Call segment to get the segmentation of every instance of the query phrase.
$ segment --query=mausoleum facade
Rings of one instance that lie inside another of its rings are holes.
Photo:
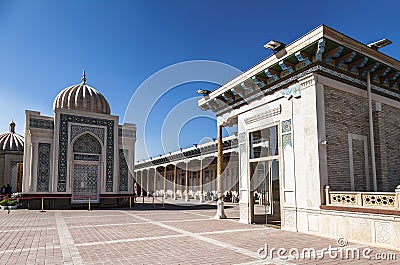
[[[52,199],[46,199],[46,208],[68,208],[86,203],[90,200],[92,204],[102,206],[117,206],[123,202],[117,195],[132,195],[134,181],[129,169],[133,169],[136,134],[136,126],[132,124],[119,125],[119,117],[110,114],[110,107],[105,97],[93,88],[86,84],[86,77],[84,73],[81,83],[66,88],[57,95],[53,105],[54,117],[44,116],[39,112],[27,110],[25,124],[24,176],[22,191],[24,195],[35,197],[46,196]],[[37,200],[31,202],[30,208],[39,206]]]

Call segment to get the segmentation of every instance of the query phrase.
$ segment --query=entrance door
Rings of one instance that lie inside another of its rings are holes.
[[[268,219],[268,223],[275,223],[280,221],[280,203],[279,180],[279,163],[277,159],[268,161],[250,162],[250,178],[251,187],[250,194],[252,207],[253,223],[262,223],[266,224]]]
[[[90,197],[91,202],[99,202],[99,181],[98,183],[99,175],[99,165],[96,163],[90,164],[92,163],[78,164],[74,164],[73,175],[73,183],[72,198],[72,202],[81,203],[88,202],[88,198]]]
[[[73,145],[73,161],[72,184],[73,184],[72,191],[72,203],[81,203],[88,202],[90,197],[91,202],[100,202],[100,198],[99,194],[100,188],[100,171],[102,147],[100,142],[95,137],[88,133],[86,133],[77,138]]]

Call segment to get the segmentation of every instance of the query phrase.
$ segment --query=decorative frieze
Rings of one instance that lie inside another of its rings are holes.
[[[262,120],[272,117],[281,113],[281,105],[280,105],[277,107],[263,112],[247,118],[243,120],[247,124],[248,124]]]
[[[366,87],[366,82],[356,77],[353,77],[348,75],[328,68],[319,64],[317,64],[304,71],[293,75],[289,78],[285,79],[278,83],[266,89],[258,91],[257,93],[254,93],[250,96],[245,98],[244,101],[248,103],[266,94],[268,94],[289,84],[299,80],[299,79],[308,75],[311,73],[319,71],[326,73],[352,83]],[[380,87],[375,85],[371,85],[371,89],[373,90],[394,98],[400,99],[400,93]],[[233,104],[227,105],[218,109],[213,110],[219,115],[231,110],[233,108],[241,106],[244,102],[240,101]],[[308,84],[301,84],[300,91],[303,87]],[[350,69],[350,71],[356,72],[357,69]],[[323,44],[324,47],[324,42],[320,42]]]
[[[79,154],[74,154],[74,160],[89,161],[99,161],[99,155],[80,154],[78,153]]]
[[[29,122],[29,126],[32,128],[46,129],[50,130],[54,130],[54,122],[51,120],[46,120],[34,118],[30,118]]]

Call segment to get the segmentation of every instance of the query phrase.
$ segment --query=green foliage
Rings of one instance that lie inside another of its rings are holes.
[[[12,198],[6,197],[4,197],[3,200],[0,201],[0,206],[14,206],[18,204],[18,201]]]

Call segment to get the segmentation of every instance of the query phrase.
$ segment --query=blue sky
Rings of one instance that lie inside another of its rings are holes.
[[[391,39],[394,43],[381,51],[395,58],[400,58],[400,32],[398,28],[398,12],[400,5],[397,1],[233,1],[81,1],[74,0],[62,1],[37,1],[0,0],[0,132],[7,131],[11,118],[17,123],[17,133],[24,134],[24,109],[40,111],[44,115],[53,115],[52,106],[54,98],[63,88],[80,82],[82,69],[86,67],[88,84],[94,87],[106,97],[111,107],[112,114],[119,116],[122,122],[129,99],[142,82],[161,69],[177,63],[192,60],[211,60],[225,63],[241,70],[246,70],[269,55],[270,51],[263,48],[263,44],[274,38],[287,44],[321,24],[325,24],[363,43],[368,43],[385,37]],[[152,144],[149,149],[149,156],[156,156],[168,150],[160,149],[160,127],[169,111],[182,101],[196,96],[195,91],[200,88],[215,89],[217,85],[197,82],[179,86],[171,90],[156,103],[151,114],[147,132]],[[179,137],[179,146],[186,147],[198,142],[205,137],[216,137],[215,120],[208,118],[196,118],[184,124]],[[143,158],[144,154],[139,152],[138,159]]]

